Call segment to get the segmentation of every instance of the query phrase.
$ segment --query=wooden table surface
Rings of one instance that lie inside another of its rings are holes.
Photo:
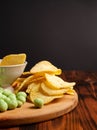
[[[97,72],[77,71],[64,71],[61,76],[65,81],[74,81],[76,82],[76,86],[74,88],[78,94],[79,102],[77,106],[74,110],[69,113],[55,119],[50,120],[48,121],[37,123],[25,125],[13,127],[11,128],[1,128],[0,130],[35,130],[97,130]]]

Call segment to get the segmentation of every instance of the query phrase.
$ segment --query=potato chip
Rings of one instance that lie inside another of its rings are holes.
[[[45,78],[41,76],[39,77],[34,77],[34,75],[30,75],[32,76],[29,76],[26,78],[25,79],[20,85],[18,88],[17,86],[15,90],[16,94],[18,91],[27,89],[28,85],[34,82],[38,82],[36,83],[43,81],[44,79]]]
[[[39,84],[41,83],[37,83],[33,82],[34,83],[29,84],[27,89],[26,92],[29,93],[32,91],[30,90],[37,91],[38,91],[39,87]]]
[[[43,94],[40,90],[40,83],[39,83],[35,85],[35,83],[33,86],[33,83],[29,85],[33,87],[31,87],[32,89],[31,88],[29,95],[30,93],[29,97],[30,95],[30,99],[34,104],[34,100],[37,98],[39,98],[43,100],[44,104],[47,104],[57,98],[62,98],[63,96],[64,95],[52,96],[48,96]]]
[[[74,89],[69,89],[66,93],[66,94],[73,95],[74,95],[75,91]]]
[[[56,95],[62,95],[67,92],[68,92],[68,89],[57,89],[59,90],[55,89],[57,90],[53,89],[52,89],[46,86],[45,83],[41,83],[41,86],[40,84],[42,92],[47,95],[51,96]]]
[[[33,75],[30,71],[26,71],[25,73],[24,71],[20,77],[21,78],[26,78],[32,75]]]
[[[73,89],[73,87],[75,84],[75,82],[67,82],[65,81],[61,78],[57,76],[48,74],[45,74],[45,78],[46,78],[45,84],[51,88],[52,89],[59,89],[68,88],[66,89],[70,88]]]
[[[59,69],[52,64],[48,61],[44,61],[46,60],[42,61],[41,61],[36,64],[34,64],[36,65],[32,67],[30,71],[31,73],[35,74],[39,74],[40,75],[44,73],[48,73],[58,75],[60,75],[62,71],[63,70]]]
[[[15,89],[15,93],[19,92],[18,91],[27,89],[28,85],[32,82],[33,78],[33,75],[30,76],[26,78],[25,79],[20,85],[19,87]]]
[[[25,53],[22,53],[18,54],[13,54],[7,55],[4,57],[3,58],[1,61],[0,66],[8,65],[12,65],[23,64],[25,62],[26,58],[26,54]]]
[[[18,78],[13,82],[11,86],[15,89],[17,89],[25,79],[26,78],[22,78],[20,77]]]

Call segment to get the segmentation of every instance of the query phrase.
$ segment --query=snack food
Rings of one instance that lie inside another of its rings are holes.
[[[65,89],[58,89],[60,90],[55,89],[57,90],[49,88],[44,82],[42,83],[41,83],[40,87],[42,92],[46,95],[52,96],[57,95],[62,95],[68,91]]]
[[[58,75],[60,75],[62,71],[63,70],[59,69],[51,63],[48,61],[44,60],[42,61],[41,61],[36,64],[34,64],[36,65],[32,67],[30,71],[32,74],[38,74],[43,75],[41,74],[48,73]]]
[[[2,60],[1,61],[0,66],[11,65],[23,64],[26,60],[26,54],[25,53],[21,53],[19,54],[11,54],[4,56]]]
[[[44,105],[44,101],[40,98],[37,98],[34,100],[34,104],[36,108],[40,108]]]
[[[46,77],[45,84],[51,88],[52,89],[64,89],[62,88],[67,89],[71,87],[72,88],[75,84],[75,82],[70,82],[72,83],[64,81],[63,79],[57,76],[48,74],[45,74],[45,79]]]
[[[8,89],[4,89],[0,87],[0,91],[1,89],[0,94],[0,112],[3,112],[9,110],[15,109],[17,107],[21,107],[26,101],[27,94],[26,93],[21,91],[16,94],[15,94],[9,90]]]
[[[36,103],[33,101],[38,101],[35,99],[39,99],[43,101],[43,104],[47,104],[54,100],[54,99],[61,98],[65,95],[63,94],[69,94],[74,95],[75,90],[74,92],[73,86],[77,83],[73,82],[67,82],[62,79],[59,75],[61,74],[62,70],[58,68],[52,64],[48,61],[40,61],[31,68],[30,71],[26,72],[25,72],[15,81],[14,81],[12,85],[15,91],[15,93],[18,93],[20,91],[24,91],[26,92],[28,96],[27,96],[29,100],[33,103]]]
[[[30,84],[27,91],[25,92],[29,93],[29,94],[30,99],[34,104],[34,100],[38,98],[42,99],[45,105],[46,104],[47,104],[57,98],[60,98],[64,95],[61,95],[49,96],[42,93],[40,89],[40,83],[36,84],[38,83],[34,83]],[[28,91],[29,89],[29,92]]]

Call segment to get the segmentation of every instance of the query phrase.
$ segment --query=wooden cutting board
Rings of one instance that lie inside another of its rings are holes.
[[[0,114],[0,128],[5,126],[8,127],[26,124],[34,123],[48,120],[56,118],[65,114],[71,111],[77,106],[78,102],[78,96],[76,92],[75,93],[74,95],[64,95],[64,97],[59,99],[54,100],[53,102],[48,104],[49,105],[45,105],[41,108],[37,108],[37,110],[32,103],[26,102],[22,107],[14,109],[15,110],[9,110],[5,112],[1,113]]]

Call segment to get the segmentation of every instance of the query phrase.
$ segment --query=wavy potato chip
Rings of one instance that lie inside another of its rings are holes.
[[[49,88],[46,84],[45,86],[45,83],[41,83],[40,87],[41,85],[41,90],[42,90],[44,94],[51,96],[56,95],[62,95],[67,92],[68,92],[68,89],[55,89],[57,90]]]
[[[40,90],[40,83],[39,83],[35,85],[35,83],[33,86],[33,82],[31,85],[30,83],[30,89],[31,89],[29,94],[31,95],[29,95],[30,97],[29,96],[30,100],[34,103],[34,100],[37,98],[39,98],[43,100],[44,104],[47,104],[54,100],[54,99],[61,98],[64,96],[62,95],[56,96],[52,96],[44,95]]]
[[[32,91],[39,91],[39,89],[40,85],[39,87],[40,83],[36,83],[34,82],[30,84],[29,84],[27,89],[26,92],[29,93]]]
[[[73,87],[75,84],[75,82],[67,82],[65,81],[61,78],[57,76],[48,74],[45,74],[45,79],[46,77],[45,84],[52,89],[61,89],[68,88],[66,89],[70,88],[73,89]]]
[[[7,55],[4,57],[3,58],[1,61],[0,66],[8,65],[12,65],[23,64],[26,60],[26,54],[25,53],[21,53],[19,54],[11,54]]]
[[[56,75],[60,75],[62,71],[63,70],[59,69],[48,61],[44,60],[45,61],[41,61],[36,64],[32,67],[30,71],[31,73],[40,75],[46,73],[55,74]]]

